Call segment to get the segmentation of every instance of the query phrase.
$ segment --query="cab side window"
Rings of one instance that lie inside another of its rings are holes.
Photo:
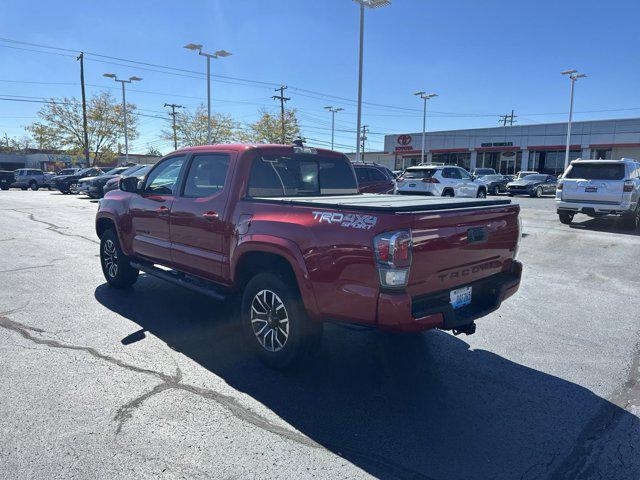
[[[196,198],[207,197],[221,191],[224,187],[230,159],[228,154],[205,154],[193,156],[186,178],[183,194],[184,197]]]
[[[149,174],[146,180],[145,185],[144,193],[154,195],[175,195],[177,183],[181,169],[185,159],[184,155],[170,158],[164,161],[153,169]]]

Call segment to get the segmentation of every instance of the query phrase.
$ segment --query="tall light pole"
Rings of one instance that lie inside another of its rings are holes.
[[[207,134],[207,143],[211,145],[211,83],[210,79],[211,75],[211,71],[210,62],[211,58],[217,59],[221,57],[227,57],[231,55],[230,52],[223,50],[219,50],[211,54],[202,51],[203,45],[191,43],[184,46],[184,48],[197,51],[199,55],[206,57],[207,73],[207,116],[208,120],[207,123],[208,127]]]
[[[584,74],[578,73],[578,71],[574,69],[563,71],[560,73],[563,75],[568,75],[570,80],[570,107],[568,120],[567,133],[564,168],[565,172],[569,164],[570,143],[571,129],[573,108],[574,90],[575,81],[579,78],[583,78],[587,76]]]
[[[425,148],[426,126],[426,118],[427,104],[427,100],[439,96],[434,93],[427,93],[423,91],[419,91],[414,93],[415,96],[419,96],[423,101],[423,121],[422,136],[421,159],[421,163],[424,163]]]
[[[362,105],[362,83],[363,61],[363,49],[364,27],[364,15],[365,7],[373,9],[390,5],[391,1],[389,0],[353,0],[360,5],[360,22],[359,45],[359,56],[358,79],[358,90],[357,113],[357,128],[356,151],[356,161],[361,161],[360,148],[361,117]]]
[[[326,106],[324,108],[332,113],[331,134],[331,148],[333,151],[334,147],[334,141],[335,121],[335,113],[339,112],[344,110],[344,109],[340,107]]]
[[[125,148],[125,162],[128,163],[129,161],[128,146],[128,139],[127,116],[126,100],[125,87],[125,83],[131,83],[134,81],[140,81],[143,79],[134,75],[127,80],[118,79],[116,75],[112,73],[106,73],[102,75],[105,77],[114,79],[114,81],[121,83],[122,87],[122,97],[123,119],[124,126]]]

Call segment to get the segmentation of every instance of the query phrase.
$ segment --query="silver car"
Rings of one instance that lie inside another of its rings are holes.
[[[483,183],[475,181],[465,169],[451,165],[438,166],[420,165],[407,168],[397,181],[397,194],[455,197],[472,197],[485,198],[487,194],[487,186]]]
[[[35,191],[42,187],[48,186],[44,172],[39,169],[24,168],[13,171],[15,180],[10,187],[19,188],[26,190],[29,188]]]
[[[607,215],[621,215],[629,228],[636,229],[640,228],[640,162],[624,158],[619,160],[573,160],[557,186],[556,199],[557,211],[561,223],[570,224],[575,214],[580,213],[596,218]]]

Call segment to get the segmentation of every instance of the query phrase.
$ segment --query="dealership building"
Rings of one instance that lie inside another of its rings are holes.
[[[523,125],[447,131],[427,132],[425,139],[425,163],[455,164],[471,171],[476,168],[493,168],[502,174],[510,174],[523,170],[531,170],[549,174],[561,174],[564,168],[567,128],[567,123],[558,123]],[[570,159],[583,158],[615,159],[624,157],[640,159],[640,118],[572,122],[570,149]],[[385,150],[390,168],[398,170],[421,163],[422,133],[385,135]]]

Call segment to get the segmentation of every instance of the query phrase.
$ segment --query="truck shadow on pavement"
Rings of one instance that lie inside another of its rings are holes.
[[[471,350],[465,339],[437,331],[411,336],[396,336],[374,331],[358,331],[328,324],[320,351],[299,368],[285,373],[268,369],[247,353],[230,307],[143,275],[131,291],[116,291],[103,284],[94,291],[100,304],[139,325],[121,340],[124,350],[150,333],[265,406],[307,437],[372,475],[381,478],[438,479],[591,478],[601,474],[607,478],[626,479],[640,476],[640,419],[581,386],[519,364],[486,350]],[[477,329],[482,336],[481,320]],[[269,449],[268,444],[255,448]]]

